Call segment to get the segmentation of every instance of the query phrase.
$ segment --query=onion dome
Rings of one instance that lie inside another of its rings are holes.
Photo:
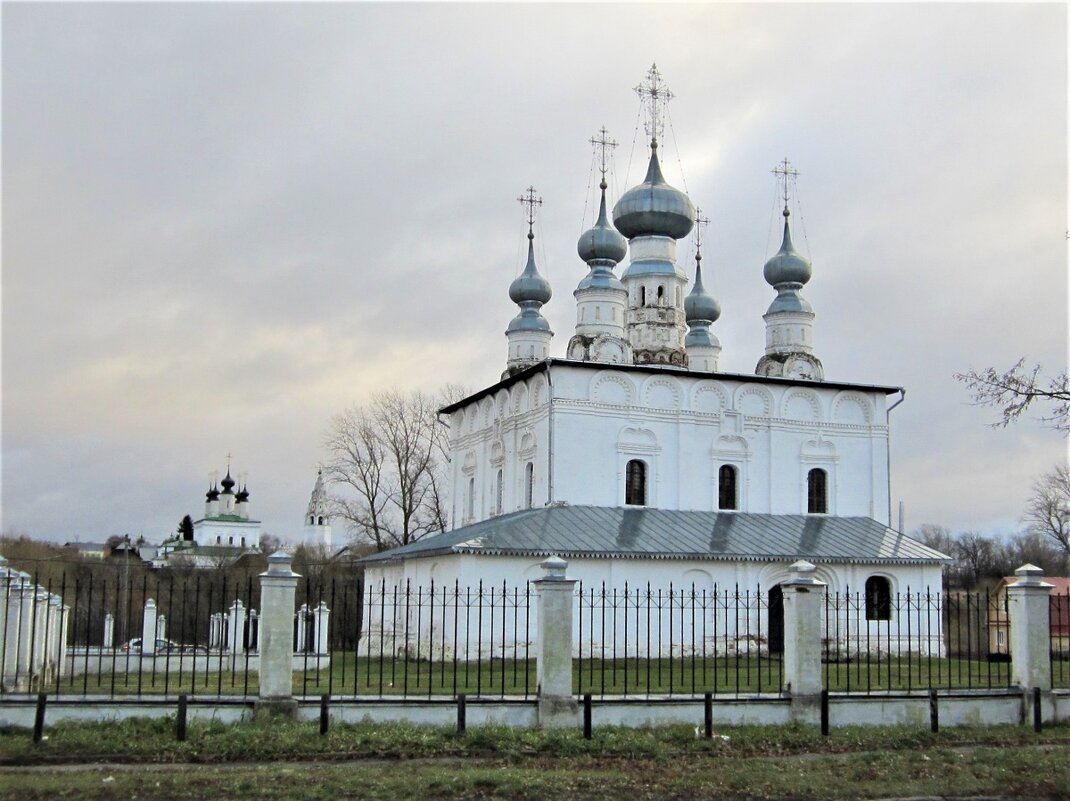
[[[236,483],[230,476],[229,467],[228,471],[224,479],[220,483],[223,488],[221,494],[226,495],[233,494],[232,491]]]
[[[812,274],[811,263],[801,255],[795,251],[792,243],[788,218],[791,214],[786,207],[783,212],[785,220],[782,246],[778,252],[766,262],[763,272],[766,282],[775,287],[780,284],[791,283],[802,285],[808,282]]]
[[[657,155],[657,142],[652,140],[650,162],[645,180],[625,193],[617,202],[613,211],[614,225],[628,240],[638,236],[651,235],[667,236],[677,240],[684,238],[692,229],[695,212],[694,205],[685,193],[669,185],[663,177]]]
[[[235,497],[236,503],[241,503],[248,502],[249,497],[249,493],[246,487],[243,485],[241,489],[236,493]]]
[[[535,302],[541,305],[549,301],[552,295],[551,287],[548,281],[539,274],[535,264],[533,245],[534,234],[529,229],[528,238],[529,242],[527,263],[523,272],[509,286],[509,297],[515,303]]]
[[[720,303],[704,290],[701,274],[701,254],[696,253],[696,274],[694,286],[684,300],[685,319],[689,326],[697,322],[704,322],[711,323],[717,320],[721,313]]]
[[[220,494],[218,489],[213,483],[213,485],[206,494],[206,501],[211,502],[218,500]]]
[[[627,252],[627,242],[623,236],[609,224],[606,209],[606,194],[607,184],[604,177],[600,183],[601,197],[598,219],[594,226],[581,235],[577,244],[578,255],[586,264],[595,260],[608,261],[616,264],[623,260]]]

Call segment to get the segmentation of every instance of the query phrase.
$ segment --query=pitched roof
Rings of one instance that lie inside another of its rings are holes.
[[[566,558],[682,559],[768,561],[807,559],[817,562],[904,563],[950,562],[949,557],[869,518],[623,508],[562,505],[516,512],[480,522],[360,559],[357,563],[367,565],[386,561],[461,553],[490,555],[559,556]]]

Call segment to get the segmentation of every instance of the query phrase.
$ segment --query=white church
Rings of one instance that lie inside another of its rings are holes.
[[[720,344],[713,330],[721,307],[702,285],[701,247],[696,247],[693,283],[680,264],[676,245],[696,225],[696,209],[688,195],[665,182],[658,158],[659,105],[670,98],[654,68],[638,91],[647,105],[651,152],[645,179],[622,195],[608,214],[604,154],[598,222],[578,239],[578,256],[587,269],[574,291],[577,324],[561,358],[550,354],[553,334],[541,310],[552,290],[535,265],[532,222],[539,200],[528,190],[527,266],[508,289],[520,312],[507,326],[508,357],[501,380],[441,410],[450,430],[451,531],[362,559],[368,586],[514,584],[541,577],[540,563],[552,554],[568,560],[568,575],[590,586],[734,586],[767,592],[789,577],[789,565],[802,558],[814,564],[829,593],[864,593],[882,618],[895,594],[940,592],[944,555],[891,528],[889,473],[889,402],[902,398],[901,388],[827,380],[814,346],[815,313],[801,292],[812,275],[811,264],[793,247],[787,189],[792,172],[786,161],[778,170],[784,181],[783,241],[763,269],[774,296],[763,316],[767,342],[752,375],[719,371]]]

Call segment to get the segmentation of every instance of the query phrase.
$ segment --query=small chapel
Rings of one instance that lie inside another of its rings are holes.
[[[889,411],[904,398],[902,388],[827,379],[815,343],[815,311],[802,293],[814,270],[793,242],[789,190],[794,172],[786,159],[775,171],[783,186],[783,227],[780,248],[752,273],[773,290],[764,314],[765,348],[751,374],[720,371],[721,344],[714,330],[722,308],[704,285],[700,236],[696,240],[691,281],[676,248],[702,218],[687,194],[666,182],[658,157],[663,106],[671,97],[654,66],[637,90],[646,108],[649,157],[645,178],[610,205],[607,193],[605,147],[609,142],[603,128],[600,192],[597,221],[579,237],[575,328],[560,357],[551,354],[554,334],[541,311],[554,294],[536,264],[533,223],[540,200],[532,188],[521,198],[526,210],[527,264],[507,290],[519,313],[506,325],[507,359],[500,380],[440,410],[448,426],[452,530],[361,559],[368,585],[519,584],[541,577],[540,563],[552,554],[568,561],[568,576],[599,586],[732,586],[774,591],[797,559],[810,561],[830,592],[864,592],[882,610],[894,593],[940,592],[944,555],[892,528],[889,477]]]

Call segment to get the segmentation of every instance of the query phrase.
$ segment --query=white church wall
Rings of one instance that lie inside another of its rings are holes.
[[[769,650],[769,591],[790,577],[789,563],[733,560],[587,558],[569,560],[568,576],[578,580],[573,629],[575,654],[608,653],[614,645],[651,635],[652,647],[665,656],[699,652],[718,654]],[[376,601],[366,607],[360,653],[376,653],[381,643],[389,643],[394,651],[406,646],[410,653],[468,648],[468,658],[476,658],[477,643],[483,643],[483,655],[508,656],[512,649],[533,647],[538,625],[533,580],[542,577],[541,557],[451,554],[367,567],[366,578]],[[945,655],[937,601],[941,588],[941,566],[822,564],[817,565],[816,577],[827,584],[829,617],[822,610],[823,649],[842,658],[866,648],[872,653],[915,653]],[[889,579],[894,612],[887,620],[866,620],[865,583],[871,575]],[[483,617],[479,616],[479,592],[483,592]],[[429,602],[433,579],[436,602]],[[392,599],[403,599],[399,608]]]
[[[599,371],[556,364],[552,367],[554,383],[554,501],[615,507],[624,504],[624,469],[630,457],[648,463],[648,506],[669,509],[709,510],[717,508],[717,472],[722,463],[738,469],[738,510],[792,515],[807,512],[806,475],[815,466],[827,471],[829,482],[829,515],[867,516],[887,523],[887,427],[871,421],[884,418],[884,393],[765,384],[608,370]]]

